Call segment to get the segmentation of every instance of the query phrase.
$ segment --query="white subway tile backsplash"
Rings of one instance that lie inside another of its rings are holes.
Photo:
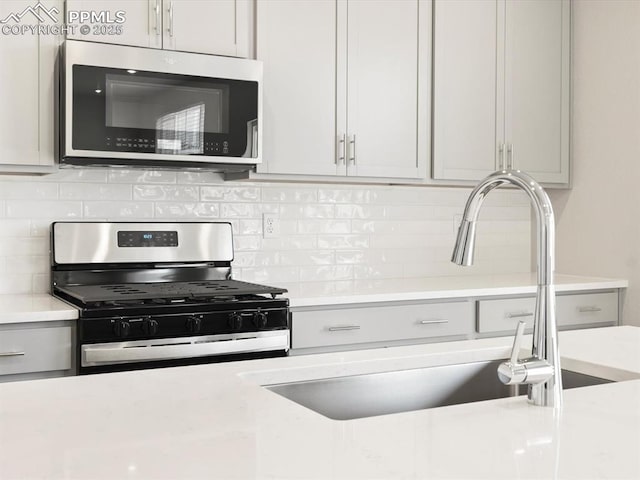
[[[401,278],[403,275],[403,266],[400,264],[383,264],[377,265],[355,265],[353,268],[353,275],[356,280],[373,279],[380,279]]]
[[[27,256],[39,256],[42,258],[48,258],[49,246],[49,239],[46,237],[4,237],[0,239],[0,256],[6,257],[8,261],[9,257],[15,262],[16,257]]]
[[[262,237],[255,235],[239,235],[233,237],[234,250],[240,252],[248,250],[255,251],[260,250],[262,246]]]
[[[44,177],[0,177],[0,293],[46,292],[49,288],[49,260],[50,224],[55,221],[179,220],[186,221],[229,221],[233,227],[235,252],[234,277],[244,280],[288,286],[298,292],[321,291],[336,295],[358,282],[376,282],[386,278],[524,272],[530,270],[531,242],[531,211],[528,198],[519,191],[504,189],[488,196],[479,219],[475,266],[465,268],[457,267],[449,262],[457,225],[470,189],[466,188],[403,187],[367,185],[340,186],[307,184],[224,182],[220,174],[209,172],[181,172],[94,168],[88,169],[65,169]],[[264,213],[277,214],[279,226],[278,237],[263,238],[262,223]]]
[[[228,202],[260,202],[260,189],[255,187],[226,187],[223,191],[223,201]]]
[[[170,201],[197,201],[199,196],[198,188],[191,186],[159,185],[133,185],[133,200]]]
[[[279,253],[279,260],[281,265],[286,266],[328,265],[332,265],[336,264],[335,258],[336,254],[331,250],[287,250]]]
[[[4,199],[49,200],[58,198],[58,185],[53,183],[34,183],[32,187],[33,188],[25,189],[23,183],[16,183],[0,182],[0,198]]]
[[[375,205],[363,205],[341,204],[335,206],[335,218],[353,218],[358,219],[381,218],[385,218],[387,215],[386,207]]]
[[[353,266],[349,265],[335,265],[331,266],[302,266],[299,270],[299,275],[300,281],[331,281],[348,280],[353,279]]]
[[[241,235],[263,235],[262,220],[260,219],[241,219],[232,221],[233,227],[233,233]]]
[[[335,234],[346,233],[351,233],[351,227],[350,220],[326,220],[315,219],[311,220],[299,220],[297,232],[302,234],[323,233],[331,233]]]
[[[113,221],[120,219],[130,220],[137,219],[149,219],[153,218],[154,211],[152,203],[138,202],[116,201],[112,202],[108,201],[87,201],[83,203],[83,217],[87,219],[101,219]]]
[[[93,183],[106,183],[110,169],[106,168],[88,168],[86,169],[70,168],[60,169],[54,174],[43,176],[33,181],[34,183],[37,181],[61,183],[70,182]]]
[[[322,249],[344,249],[365,248],[369,247],[370,240],[368,236],[362,235],[318,235],[318,247]]]
[[[129,170],[111,169],[108,173],[108,181],[111,183],[121,183],[134,184],[147,183],[170,184],[175,184],[177,180],[177,173],[170,171],[137,170]]]
[[[262,201],[273,203],[318,203],[318,193],[317,189],[305,188],[262,187]]]
[[[200,200],[206,202],[218,201],[222,201],[224,197],[224,193],[225,189],[221,186],[201,186],[199,190],[200,190]]]
[[[0,278],[0,294],[28,294],[33,292],[33,276],[27,273],[23,274],[14,272],[9,272],[1,277]]]
[[[197,185],[222,184],[224,181],[223,174],[214,172],[195,172],[188,171],[184,172],[176,172],[176,180],[178,184]]]
[[[87,183],[77,183],[61,183],[59,186],[59,198],[63,200],[107,200],[111,201],[118,200],[132,200],[132,192],[131,185],[125,184]]]
[[[302,205],[294,204],[282,204],[279,209],[282,217],[289,218],[334,218],[334,206],[330,205],[308,204],[309,205],[300,204]]]
[[[50,293],[51,288],[50,287],[50,277],[49,273],[43,274],[38,273],[33,275],[32,280],[32,293],[40,294],[45,293]]]
[[[260,204],[244,203],[221,203],[220,214],[221,218],[227,218],[227,219],[243,217],[244,218],[257,218],[261,217],[262,211]]]
[[[0,237],[23,237],[31,235],[31,225],[29,219],[3,219],[0,223]]]
[[[23,219],[38,218],[79,219],[82,215],[82,202],[78,201],[44,201],[6,200],[6,216],[12,218],[19,218]]]

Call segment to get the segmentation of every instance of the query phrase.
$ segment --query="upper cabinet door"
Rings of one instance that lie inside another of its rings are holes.
[[[498,2],[494,0],[434,0],[434,40],[433,153],[433,178],[449,180],[478,180],[496,169],[502,125],[502,116],[497,116],[496,111],[499,107],[499,97],[496,92],[501,86],[498,80],[501,66],[498,62]]]
[[[87,23],[72,22],[76,27],[73,32],[68,33],[67,38],[72,39],[145,47],[160,48],[162,44],[162,0],[66,0],[66,12],[108,12],[111,19],[115,19],[117,11],[123,12],[125,21],[121,23]],[[79,28],[84,25],[89,28],[89,33],[81,33]]]
[[[55,62],[61,37],[44,33],[31,35],[27,33],[23,35],[3,35],[0,44],[0,61],[3,66],[0,70],[0,91],[2,95],[2,108],[3,114],[0,118],[0,172],[50,172],[55,162],[54,147],[54,124]],[[24,0],[16,1],[0,1],[0,21],[12,14],[19,14],[29,7],[33,7],[33,2]],[[29,13],[22,23],[31,25],[51,23],[45,18],[41,23]],[[55,7],[61,13],[64,7],[61,1],[49,1],[45,7],[51,9]],[[14,20],[9,19],[7,25],[15,25]],[[59,23],[62,15],[57,15]]]
[[[263,162],[257,169],[262,173],[313,175],[337,175],[336,150],[339,145],[336,136],[336,0],[264,0],[257,3],[256,57],[264,62],[263,99]],[[340,161],[340,166],[344,170],[344,161]]]
[[[216,0],[212,1],[192,0],[163,0],[163,21],[164,25],[163,48],[173,50],[230,56],[249,57],[249,44],[250,0]]]
[[[568,0],[541,1],[537,0],[505,1],[506,23],[505,54],[505,139],[507,143],[509,166],[528,172],[540,182],[569,183],[569,88],[570,6]]]
[[[347,171],[348,175],[396,178],[421,178],[426,174],[418,169],[418,101],[419,35],[419,0],[381,0],[365,2],[352,0],[347,2]],[[422,1],[422,5],[426,10],[429,4]]]

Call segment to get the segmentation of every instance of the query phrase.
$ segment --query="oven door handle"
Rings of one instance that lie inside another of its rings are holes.
[[[253,334],[223,335],[217,335],[206,337],[195,337],[171,339],[173,343],[146,342],[142,341],[134,342],[96,344],[82,345],[82,366],[92,366],[138,362],[167,360],[238,353],[246,353],[289,349],[289,330],[279,330],[278,331],[260,332]]]

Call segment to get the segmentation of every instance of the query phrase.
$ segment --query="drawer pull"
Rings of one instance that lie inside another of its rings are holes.
[[[598,312],[602,311],[602,308],[595,306],[586,306],[582,307],[578,307],[578,309],[579,313]]]
[[[26,352],[22,351],[16,351],[14,352],[0,352],[0,357],[5,357],[20,356],[24,356]]]
[[[344,325],[346,326],[341,326],[327,327],[327,330],[332,332],[337,331],[342,331],[359,330],[361,327],[358,325]]]
[[[519,313],[507,313],[507,318],[517,318],[530,317],[534,315],[534,313],[532,312],[523,312]]]
[[[444,320],[440,319],[442,320],[420,320],[418,323],[422,325],[437,324],[445,324],[450,322],[448,320]]]

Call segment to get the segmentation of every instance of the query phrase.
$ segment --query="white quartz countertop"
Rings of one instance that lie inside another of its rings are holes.
[[[523,294],[534,294],[536,290],[536,277],[534,273],[499,275],[490,276],[486,275],[455,277],[439,277],[358,281],[348,282],[308,282],[285,286],[290,290],[285,296],[289,298],[292,309],[322,307],[334,305],[382,302],[406,301]],[[72,306],[47,294],[33,294],[11,295],[0,295],[0,324],[64,320],[78,319],[78,310]],[[624,288],[628,286],[628,280],[566,275],[556,275],[556,292],[600,290],[605,289]]]
[[[562,411],[529,405],[523,396],[345,421],[331,420],[262,388],[259,384],[505,358],[509,352],[512,338],[508,337],[292,357],[0,384],[0,475],[2,479],[56,478],[73,479],[373,479],[425,478],[506,479],[639,479],[640,471],[640,328],[630,326],[560,332],[560,350],[565,368],[572,364],[591,374],[623,375],[632,380],[565,391]]]
[[[460,276],[370,280],[338,282],[303,282],[293,285],[283,285],[289,290],[286,295],[290,300],[290,305],[292,309],[322,306],[360,303],[426,300],[468,297],[535,294],[537,285],[536,273]],[[628,280],[555,274],[556,292],[583,291],[622,288],[628,287]]]
[[[78,310],[70,305],[47,294],[33,294],[11,295],[5,294],[0,296],[0,324],[68,320],[78,319]]]

